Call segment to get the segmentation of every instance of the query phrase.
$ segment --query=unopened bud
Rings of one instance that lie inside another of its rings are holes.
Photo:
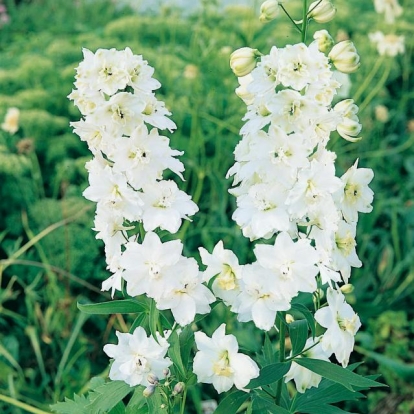
[[[178,382],[174,387],[172,394],[175,395],[181,394],[183,392],[185,385],[183,382]]]
[[[325,23],[331,21],[334,17],[336,13],[336,9],[330,0],[315,0],[309,7],[307,17],[314,20],[318,23]]]
[[[358,116],[356,115],[359,109],[352,99],[347,99],[342,101],[341,101],[335,105],[334,110],[337,113],[342,116],[342,120],[337,126],[337,131],[339,135],[348,141],[353,142],[359,141],[362,137],[357,137],[360,132],[361,132],[362,126],[359,122]]]
[[[256,59],[260,54],[257,49],[253,49],[248,47],[245,47],[238,49],[231,54],[230,59],[230,66],[236,76],[240,77],[244,76],[248,74],[255,68],[256,64]]]
[[[155,386],[153,385],[149,385],[149,386],[145,388],[143,392],[143,396],[146,398],[148,398],[154,394],[155,390]]]
[[[260,11],[260,15],[259,19],[262,23],[266,23],[269,22],[277,17],[279,13],[279,2],[276,0],[266,0],[261,6]]]
[[[340,291],[341,289],[341,292],[345,294],[349,294],[353,292],[354,290],[354,286],[351,284],[344,284],[346,285],[341,286]]]
[[[286,323],[290,324],[290,323],[294,322],[295,319],[294,318],[291,314],[286,314],[285,321],[286,319]]]
[[[147,376],[147,381],[151,384],[153,385],[157,385],[159,383],[159,379],[155,374],[151,373]]]
[[[386,123],[389,119],[389,112],[387,107],[383,105],[378,105],[374,108],[375,114],[375,116],[376,120],[382,123]]]
[[[360,64],[360,58],[354,45],[352,41],[346,40],[336,44],[329,53],[328,56],[331,61],[336,68],[338,70],[344,73],[353,73],[359,68]]]
[[[170,374],[170,370],[167,368],[166,367],[163,371],[163,373],[164,377],[168,377]]]
[[[313,37],[316,41],[318,46],[318,50],[323,53],[330,51],[334,44],[334,40],[330,35],[327,30],[323,29],[325,30],[320,30],[315,32],[313,36]]]

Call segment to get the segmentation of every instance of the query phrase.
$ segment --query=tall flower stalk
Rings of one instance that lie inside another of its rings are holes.
[[[112,274],[101,287],[125,298],[108,303],[79,305],[81,310],[91,313],[137,313],[129,333],[116,332],[118,343],[104,345],[104,351],[112,360],[108,383],[95,393],[112,396],[101,400],[93,394],[87,408],[96,413],[120,406],[131,412],[162,413],[186,412],[188,389],[199,383],[211,384],[219,394],[237,389],[223,398],[216,413],[235,414],[243,404],[250,410],[290,413],[313,412],[308,406],[315,401],[301,397],[309,388],[318,387],[324,377],[337,384],[334,400],[323,396],[323,407],[350,397],[344,390],[364,389],[381,384],[346,370],[360,323],[359,317],[345,300],[341,287],[350,281],[352,267],[362,266],[356,251],[356,230],[359,214],[372,211],[373,192],[368,186],[373,177],[373,171],[358,166],[358,160],[340,177],[336,176],[336,154],[328,149],[331,134],[337,133],[350,142],[358,141],[361,128],[353,99],[335,101],[340,85],[334,74],[336,69],[349,74],[359,68],[359,57],[351,41],[335,44],[327,31],[316,32],[310,45],[306,44],[310,20],[323,23],[333,18],[336,10],[330,0],[304,1],[302,20],[294,20],[281,1],[267,0],[261,7],[261,21],[269,22],[283,10],[300,34],[302,42],[280,48],[273,46],[267,55],[247,46],[232,53],[230,66],[239,78],[240,87],[235,91],[247,105],[240,141],[235,150],[235,163],[227,173],[234,181],[230,192],[236,197],[237,207],[232,216],[246,238],[257,242],[253,249],[256,261],[240,265],[236,252],[225,248],[220,240],[210,254],[202,245],[198,250],[205,270],[201,271],[196,260],[182,255],[183,245],[180,240],[163,241],[161,230],[174,234],[198,209],[191,197],[179,189],[175,181],[162,178],[167,168],[183,180],[184,166],[176,157],[183,153],[170,148],[168,138],[158,132],[177,128],[165,106],[153,93],[161,84],[152,77],[154,70],[143,58],[130,50],[100,49],[94,53],[84,49],[84,59],[77,69],[75,88],[69,96],[80,109],[82,120],[72,123],[75,131],[88,145],[94,157],[87,164],[90,185],[84,192],[85,197],[97,203],[94,229],[105,244],[107,268]],[[240,323],[251,322],[264,339],[261,356],[245,349],[241,352],[235,335],[227,333],[229,327],[221,320],[210,337],[196,325],[196,316],[210,313],[212,304],[220,301],[233,312]],[[314,301],[314,314],[296,299],[300,296]],[[132,390],[134,394],[126,407],[122,400]],[[326,289],[327,303],[322,305],[321,300]],[[297,391],[285,385],[293,380]],[[316,322],[323,333],[316,336]]]

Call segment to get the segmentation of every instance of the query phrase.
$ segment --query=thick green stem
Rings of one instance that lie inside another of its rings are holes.
[[[285,362],[285,322],[286,312],[279,312],[277,318],[277,323],[279,331],[279,359],[280,363]],[[276,396],[276,404],[280,406],[281,395],[282,391],[283,379],[282,377],[277,383]]]
[[[308,21],[307,10],[308,6],[307,4],[307,0],[303,0],[303,16],[301,34],[301,40],[304,44],[306,41],[307,31]]]
[[[187,386],[185,386],[182,397],[180,410],[180,414],[184,414],[185,412],[185,407],[187,392]]]

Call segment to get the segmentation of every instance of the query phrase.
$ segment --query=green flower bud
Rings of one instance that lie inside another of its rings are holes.
[[[318,23],[325,23],[331,21],[334,17],[336,13],[336,9],[330,0],[315,0],[309,7],[307,17],[314,20]]]
[[[352,41],[346,40],[336,44],[329,53],[328,56],[331,61],[337,70],[344,73],[353,73],[359,68],[360,64],[360,58],[354,45]]]
[[[230,59],[230,66],[236,76],[240,77],[244,76],[248,74],[255,68],[256,64],[256,59],[260,54],[257,49],[253,49],[248,47],[245,47],[238,49],[231,54]]]
[[[279,2],[276,0],[266,0],[261,6],[260,11],[260,15],[259,20],[264,23],[265,23],[269,22],[277,17],[279,13]]]
[[[313,36],[313,37],[316,41],[318,45],[318,48],[320,52],[324,53],[328,52],[332,48],[334,44],[334,40],[330,35],[327,30],[323,29],[325,30],[320,30],[315,32]]]

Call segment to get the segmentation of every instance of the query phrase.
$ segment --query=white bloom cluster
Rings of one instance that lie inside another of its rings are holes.
[[[215,297],[203,283],[196,261],[182,256],[182,245],[180,241],[163,243],[153,231],[158,228],[173,233],[177,232],[183,220],[197,212],[198,208],[189,195],[179,189],[173,180],[163,180],[163,171],[169,169],[181,178],[185,167],[175,157],[183,153],[170,148],[168,138],[159,134],[159,130],[167,129],[171,132],[177,126],[166,116],[170,115],[163,102],[157,100],[153,91],[162,85],[152,77],[154,70],[141,56],[133,55],[130,48],[120,51],[113,49],[100,49],[93,53],[87,49],[83,49],[84,59],[77,68],[75,88],[69,96],[84,116],[79,122],[73,122],[74,131],[87,143],[94,157],[87,165],[90,186],[83,193],[86,198],[97,203],[95,222],[96,237],[104,241],[107,264],[113,275],[103,283],[102,290],[121,290],[123,279],[127,284],[127,292],[132,296],[143,294],[155,299],[158,309],[170,309],[179,324],[186,325],[194,319],[196,313],[207,313]],[[147,233],[144,240],[138,240],[139,224]]]
[[[290,309],[292,299],[301,292],[316,292],[319,282],[330,286],[328,293],[328,307],[316,315],[320,324],[328,329],[321,341],[323,350],[328,356],[334,353],[339,361],[346,367],[353,344],[353,337],[360,324],[357,316],[342,316],[339,303],[343,299],[334,300],[335,295],[342,295],[337,288],[339,283],[348,283],[352,267],[362,266],[357,254],[355,237],[358,214],[372,211],[373,191],[367,186],[373,178],[372,170],[358,167],[358,160],[340,178],[335,175],[336,154],[326,149],[331,133],[335,130],[348,141],[356,141],[361,129],[357,115],[358,108],[350,98],[333,105],[332,101],[341,85],[333,75],[334,57],[352,71],[360,64],[354,47],[350,42],[333,46],[324,44],[324,53],[320,51],[317,39],[308,46],[302,43],[281,48],[273,47],[268,55],[263,55],[257,65],[250,73],[239,79],[240,87],[237,92],[248,106],[241,131],[242,139],[235,149],[235,163],[227,173],[234,178],[234,187],[230,192],[237,197],[237,208],[232,216],[245,236],[252,240],[276,238],[274,244],[256,244],[254,251],[257,261],[240,267],[232,257],[232,253],[217,245],[211,256],[201,249],[203,261],[208,267],[205,273],[206,280],[218,274],[212,287],[215,294],[231,306],[240,321],[253,321],[257,327],[268,331],[275,325],[276,312]],[[310,379],[298,385],[302,391],[316,380]],[[335,336],[334,332],[352,333],[352,341],[340,335]],[[330,318],[324,314],[337,308],[337,316]]]

